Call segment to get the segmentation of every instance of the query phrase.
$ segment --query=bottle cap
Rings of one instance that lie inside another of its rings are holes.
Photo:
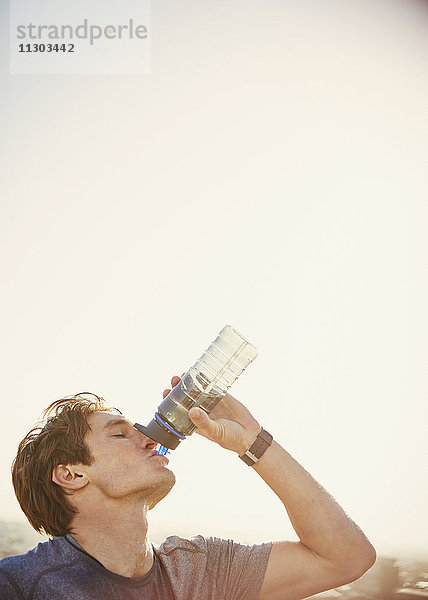
[[[156,442],[172,450],[176,449],[179,444],[181,440],[179,437],[161,425],[153,418],[146,427],[138,423],[134,423],[134,427],[151,439]]]

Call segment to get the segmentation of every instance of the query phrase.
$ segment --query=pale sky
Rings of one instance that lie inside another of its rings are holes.
[[[128,76],[8,75],[8,14],[6,1],[1,2],[1,162],[0,197],[2,402],[4,426],[0,442],[0,513],[5,520],[24,520],[10,482],[10,465],[19,442],[51,401],[81,391],[94,391],[141,424],[149,422],[171,377],[189,368],[226,323],[234,326],[258,348],[259,355],[231,390],[275,437],[343,506],[381,553],[428,552],[427,507],[427,276],[427,124],[428,4],[419,0],[352,0],[172,2],[152,6],[152,74]],[[151,514],[152,536],[200,533],[253,541],[296,537],[280,501],[238,457],[194,435],[177,448],[170,462],[178,477],[174,490]]]

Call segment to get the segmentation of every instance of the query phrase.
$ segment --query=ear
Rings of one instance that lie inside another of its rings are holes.
[[[52,481],[71,493],[79,490],[86,486],[89,482],[88,476],[84,473],[84,469],[80,468],[83,465],[66,465],[60,464],[53,469],[52,476]]]

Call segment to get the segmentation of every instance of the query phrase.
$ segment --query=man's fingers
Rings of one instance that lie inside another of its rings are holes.
[[[179,376],[176,375],[171,378],[171,386],[174,387],[179,383],[181,379]],[[163,392],[163,398],[164,398],[170,393],[171,389],[165,389]],[[184,376],[184,373],[183,374]]]
[[[171,383],[172,387],[175,387],[179,382],[181,378],[176,375],[171,378]]]

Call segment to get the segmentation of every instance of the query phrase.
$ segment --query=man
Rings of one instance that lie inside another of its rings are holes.
[[[0,598],[14,600],[107,600],[111,599],[186,600],[296,600],[354,581],[375,563],[376,552],[364,534],[335,501],[283,448],[264,432],[257,421],[239,401],[228,394],[209,415],[197,408],[192,408],[189,414],[199,434],[244,458],[282,501],[300,541],[285,541],[247,546],[228,540],[198,536],[190,540],[171,535],[156,549],[148,539],[148,513],[173,487],[175,479],[165,456],[155,454],[156,443],[139,431],[115,409],[109,409],[101,398],[78,395],[52,403],[45,413],[45,425],[32,430],[20,444],[12,470],[15,492],[22,508],[33,527],[54,537],[24,555],[8,557],[0,561]],[[171,385],[175,386],[181,379],[172,377]]]

